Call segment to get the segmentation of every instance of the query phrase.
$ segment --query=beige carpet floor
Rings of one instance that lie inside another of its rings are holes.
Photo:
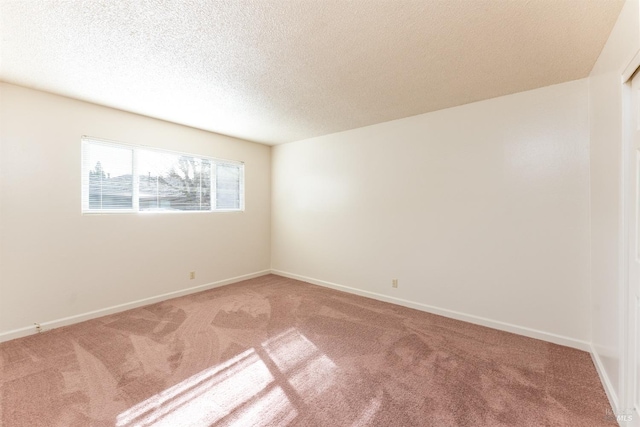
[[[75,426],[289,426],[615,426],[609,405],[589,353],[271,275],[263,277],[175,299],[0,344],[0,418],[2,427]]]

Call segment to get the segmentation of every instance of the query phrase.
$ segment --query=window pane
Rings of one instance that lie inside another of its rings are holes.
[[[108,142],[86,137],[82,137],[82,212],[135,211],[144,210],[183,211],[240,210],[244,209],[244,164],[236,162],[206,158],[195,155],[183,154],[161,150]]]
[[[83,159],[86,174],[83,178],[87,184],[88,200],[84,205],[90,210],[115,209],[121,210],[125,209],[129,210],[133,208],[133,196],[132,149],[88,143],[84,145]]]
[[[241,207],[242,165],[218,164],[216,167],[216,209],[240,209]]]
[[[209,160],[170,153],[148,150],[138,150],[139,202],[140,210],[210,210],[211,202],[210,190],[211,174],[211,164]]]

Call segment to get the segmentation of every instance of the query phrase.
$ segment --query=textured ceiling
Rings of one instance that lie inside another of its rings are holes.
[[[571,80],[586,77],[603,47],[624,0],[258,0],[176,1],[156,0],[30,1],[0,0],[0,80],[267,144],[276,144],[336,132]]]

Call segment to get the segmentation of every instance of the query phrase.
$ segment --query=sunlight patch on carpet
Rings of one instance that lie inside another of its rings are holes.
[[[266,424],[273,425],[285,425],[292,421],[299,413],[292,401],[313,398],[328,389],[334,381],[336,365],[301,333],[294,329],[290,329],[266,341],[259,347],[249,349],[229,360],[214,367],[204,370],[119,414],[116,421],[117,427],[174,426],[207,426],[217,422],[228,422],[240,425]]]

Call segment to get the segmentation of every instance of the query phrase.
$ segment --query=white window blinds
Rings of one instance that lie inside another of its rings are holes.
[[[84,191],[83,204],[83,211],[133,210],[133,150],[129,148],[107,145],[99,143],[94,143],[87,149],[83,150],[83,187]]]
[[[244,164],[235,162],[142,147],[106,142],[86,137],[82,138],[82,208],[85,213],[130,212],[143,211],[236,211],[244,209]]]
[[[144,150],[138,150],[138,166],[139,192],[138,197],[140,210],[211,210],[211,161],[207,159],[158,151]]]
[[[226,164],[222,163],[217,165],[216,170],[216,208],[220,210],[235,210],[242,209],[243,191],[243,166],[235,164]]]

